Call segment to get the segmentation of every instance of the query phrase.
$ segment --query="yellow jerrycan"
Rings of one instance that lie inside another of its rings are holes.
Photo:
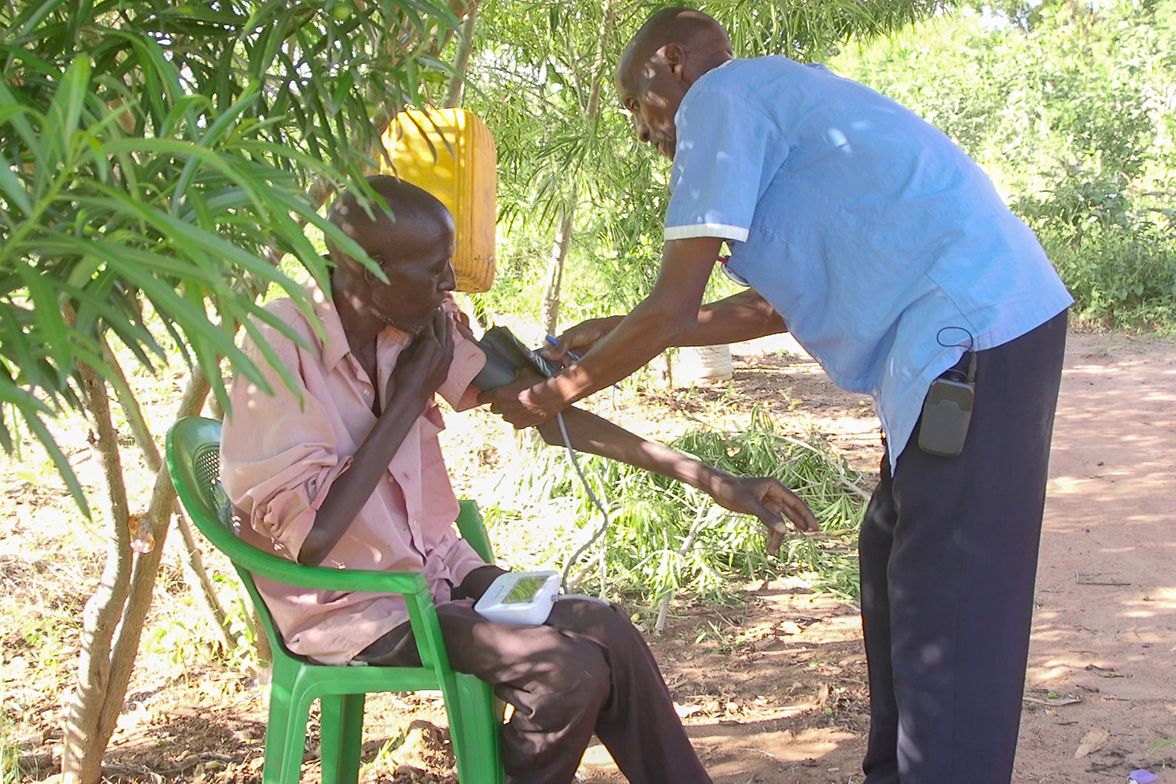
[[[478,117],[465,109],[415,109],[401,112],[391,122],[382,139],[391,161],[381,160],[381,172],[394,175],[431,193],[447,207],[453,217],[456,230],[456,244],[453,262],[459,291],[482,292],[491,289],[495,274],[496,183],[496,150],[492,134]]]

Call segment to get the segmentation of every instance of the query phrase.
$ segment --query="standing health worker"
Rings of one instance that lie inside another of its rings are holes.
[[[556,379],[486,395],[515,426],[533,425],[638,369],[669,346],[727,343],[789,330],[841,388],[873,395],[886,437],[880,480],[863,520],[860,545],[863,620],[871,696],[871,726],[864,764],[867,784],[997,784],[1010,781],[1018,732],[1052,427],[1063,358],[1069,296],[1031,231],[1007,209],[984,172],[944,135],[900,105],[827,69],[778,57],[735,59],[726,32],[713,18],[683,7],[654,13],[629,44],[617,69],[617,87],[639,137],[673,160],[661,271],[653,290],[628,316],[587,321],[564,334],[555,353],[591,349]],[[730,246],[729,272],[748,282],[748,291],[703,306],[704,289],[724,241]]]

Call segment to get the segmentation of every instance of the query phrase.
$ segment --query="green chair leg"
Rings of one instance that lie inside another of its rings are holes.
[[[296,684],[292,691],[291,709],[288,714],[288,720],[286,732],[286,742],[282,753],[285,759],[280,784],[300,784],[303,759],[305,755],[310,709],[317,696]]]
[[[457,695],[462,719],[460,727],[451,727],[451,735],[457,763],[459,779],[463,784],[501,784],[503,777],[501,761],[500,736],[502,714],[501,705],[496,704],[492,689],[488,684],[470,675],[456,674]]]
[[[361,694],[349,695],[324,695],[321,699],[321,744],[322,784],[357,784],[360,765],[365,696]]]
[[[288,733],[291,727],[292,696],[288,685],[274,680],[271,687],[265,743],[265,751],[263,773],[263,784],[282,784],[287,780],[286,769],[290,761],[286,753],[288,742]],[[301,762],[301,754],[297,761]]]

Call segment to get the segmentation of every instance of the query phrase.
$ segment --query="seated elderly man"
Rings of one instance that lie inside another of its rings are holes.
[[[324,332],[317,334],[290,300],[275,301],[268,310],[303,338],[304,347],[268,324],[258,328],[302,392],[295,395],[277,373],[267,369],[270,394],[243,377],[234,382],[222,437],[222,482],[242,521],[242,536],[256,546],[303,563],[353,568],[424,572],[428,580],[453,668],[486,680],[515,710],[502,731],[503,758],[509,782],[570,783],[594,732],[631,782],[709,782],[709,778],[690,744],[653,657],[623,610],[580,598],[557,601],[544,626],[493,623],[474,612],[473,603],[503,570],[484,563],[453,529],[458,507],[436,437],[443,426],[434,395],[438,394],[457,410],[475,405],[479,392],[471,383],[486,361],[452,303],[454,228],[446,208],[423,190],[386,176],[370,181],[390,209],[367,212],[350,192],[338,198],[329,219],[362,246],[388,277],[385,283],[337,247],[330,247],[332,294],[311,291]],[[290,651],[326,664],[419,665],[405,606],[398,596],[324,592],[256,580]],[[575,448],[624,461],[699,487],[728,509],[754,514],[779,531],[785,514],[803,529],[816,527],[809,509],[774,479],[732,477],[684,455],[643,440],[585,411],[569,410],[564,420]],[[557,425],[540,429],[547,441],[561,442]],[[269,367],[256,344],[245,348],[262,367]]]

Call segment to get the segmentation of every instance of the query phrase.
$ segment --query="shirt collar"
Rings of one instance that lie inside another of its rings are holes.
[[[350,345],[333,301],[316,283],[312,282],[307,287],[312,300],[314,311],[323,326],[322,359],[325,372],[332,372],[343,359],[351,353]],[[377,342],[382,343],[389,340],[398,343],[408,343],[408,334],[392,326],[386,326],[378,335]]]

